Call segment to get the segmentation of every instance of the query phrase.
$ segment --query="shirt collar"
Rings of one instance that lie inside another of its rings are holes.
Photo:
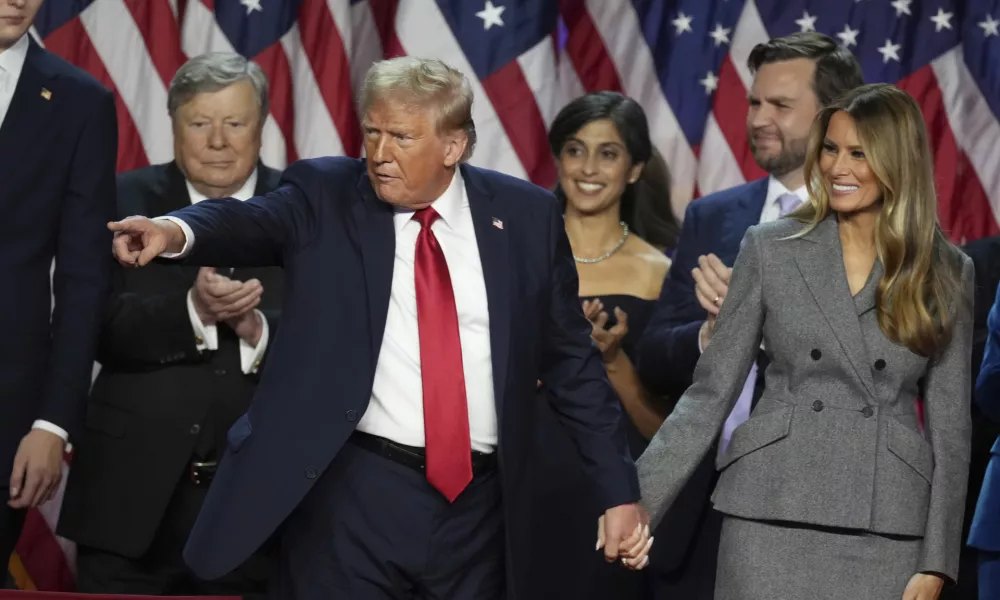
[[[244,201],[254,196],[256,187],[258,172],[256,167],[240,189],[235,192],[231,197],[239,200]],[[196,190],[189,180],[185,179],[186,186],[192,205],[207,199],[207,197]]]
[[[5,51],[0,52],[0,70],[12,76],[16,80],[18,79],[25,63],[29,46],[29,34],[26,33],[13,45]]]
[[[777,202],[778,198],[785,194],[791,193],[797,195],[804,203],[808,201],[808,193],[805,184],[795,190],[788,190],[778,179],[773,176],[769,176],[768,185],[765,202],[765,207],[769,206]]]
[[[460,171],[457,167],[451,182],[443,194],[437,199],[431,205],[440,216],[440,220],[444,222],[450,228],[456,227],[460,220],[462,211],[468,206],[468,201],[464,191],[464,185]],[[397,208],[394,217],[394,224],[397,235],[412,218],[415,211]]]

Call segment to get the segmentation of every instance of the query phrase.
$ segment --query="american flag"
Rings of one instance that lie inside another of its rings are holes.
[[[1000,232],[1000,8],[995,0],[469,0],[47,0],[32,32],[45,47],[87,70],[117,93],[120,136],[119,171],[171,160],[172,139],[165,94],[173,73],[187,58],[209,50],[236,51],[259,62],[271,80],[271,113],[265,125],[262,159],[278,169],[297,159],[322,155],[361,155],[361,143],[355,97],[366,69],[374,60],[406,54],[441,58],[467,74],[475,93],[474,117],[481,142],[471,162],[551,186],[557,170],[546,141],[546,128],[566,101],[587,91],[618,90],[638,100],[646,110],[655,144],[668,163],[672,177],[671,203],[677,216],[693,198],[763,176],[748,150],[745,127],[746,93],[752,78],[745,61],[754,45],[771,37],[810,29],[830,35],[859,56],[867,82],[893,81],[920,101],[933,142],[942,222],[953,241],[970,240]],[[73,547],[50,533],[58,513],[58,500],[31,514],[12,566],[22,586],[64,590],[72,585]]]

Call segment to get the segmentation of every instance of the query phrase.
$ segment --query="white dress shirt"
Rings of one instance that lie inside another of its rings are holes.
[[[497,420],[494,393],[487,299],[484,276],[467,194],[460,172],[456,171],[454,178],[444,194],[432,204],[440,216],[431,226],[445,256],[455,297],[467,399],[472,450],[492,452],[498,443]],[[425,447],[418,321],[417,317],[414,262],[416,241],[421,226],[412,220],[413,212],[399,210],[394,217],[396,239],[393,272],[387,318],[368,408],[358,425],[357,430],[390,439],[400,444],[418,447]],[[187,256],[196,242],[192,229],[180,219],[166,217],[180,226],[186,237],[182,252],[161,254],[165,259]]]
[[[29,45],[28,35],[26,34],[6,50],[0,51],[0,125],[1,127],[6,117],[27,56]],[[64,441],[68,443],[68,433],[62,428],[50,422],[42,420],[35,420],[32,425],[32,429],[41,429],[59,435]],[[67,450],[72,449],[68,445]]]
[[[218,349],[218,338],[217,325],[213,323],[208,325],[203,324],[196,311],[193,300],[194,289],[187,294],[187,307],[190,320],[196,341],[196,347],[199,352]],[[255,312],[262,321],[263,332],[255,348],[241,338],[239,343],[242,373],[247,374],[255,373],[265,352],[269,339],[269,328],[267,320],[261,312],[255,308]],[[232,197],[242,201],[246,200],[254,196],[257,180],[256,168],[244,184]],[[185,181],[191,202],[195,204],[208,198],[195,189],[191,182]]]

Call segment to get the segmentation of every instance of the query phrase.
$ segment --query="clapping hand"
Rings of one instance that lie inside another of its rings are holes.
[[[621,349],[621,342],[628,332],[627,315],[622,309],[615,307],[616,324],[607,330],[606,327],[609,317],[599,299],[585,300],[583,304],[583,311],[592,324],[591,337],[601,352],[604,363],[611,363],[617,358]]]
[[[205,325],[229,321],[240,317],[253,310],[260,302],[264,288],[259,280],[253,279],[243,282],[231,279],[216,272],[214,267],[201,267],[192,290],[192,298],[196,311]]]

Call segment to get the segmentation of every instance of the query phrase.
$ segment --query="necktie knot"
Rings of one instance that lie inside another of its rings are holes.
[[[786,193],[779,196],[778,201],[780,209],[780,216],[783,217],[797,208],[802,204],[801,200],[796,194]]]
[[[413,216],[412,219],[418,222],[423,229],[428,229],[440,215],[431,207],[427,207],[416,211]]]

